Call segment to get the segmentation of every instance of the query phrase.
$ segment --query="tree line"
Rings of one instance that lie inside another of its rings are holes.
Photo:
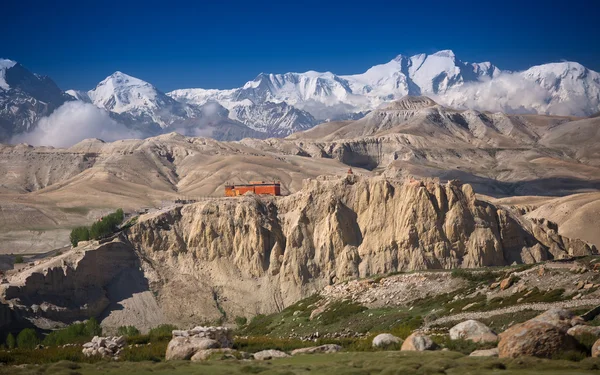
[[[94,223],[90,226],[83,226],[75,228],[71,231],[70,237],[70,241],[73,246],[77,246],[78,242],[83,241],[96,240],[111,234],[117,231],[119,226],[124,221],[124,214],[123,210],[119,208],[115,212],[105,216],[100,220]]]

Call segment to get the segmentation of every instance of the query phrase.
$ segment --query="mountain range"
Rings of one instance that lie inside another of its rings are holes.
[[[374,66],[362,74],[348,75],[310,71],[304,73],[260,74],[240,88],[227,90],[191,88],[164,93],[149,83],[121,72],[115,72],[89,91],[62,90],[48,77],[33,74],[17,62],[0,59],[0,141],[9,141],[13,136],[33,131],[39,119],[47,116],[67,101],[77,101],[90,104],[107,113],[116,121],[135,131],[143,137],[174,131],[193,136],[208,136],[221,140],[238,140],[244,138],[284,137],[296,132],[309,129],[322,122],[359,119],[367,113],[405,96],[427,96],[442,104],[460,109],[471,109],[495,112],[545,114],[571,116],[589,116],[600,111],[600,74],[574,62],[562,62],[535,66],[521,72],[504,71],[489,62],[469,63],[459,60],[451,50],[445,50],[434,53],[409,56],[400,55],[387,63]]]

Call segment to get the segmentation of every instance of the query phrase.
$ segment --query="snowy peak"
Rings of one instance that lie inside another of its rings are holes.
[[[6,81],[5,76],[6,71],[16,65],[16,62],[11,60],[5,59],[0,59],[0,89],[4,90],[8,90],[11,88],[10,87]]]
[[[94,105],[116,113],[121,113],[141,108],[156,108],[157,104],[157,97],[165,94],[160,93],[149,83],[121,72],[117,71],[100,82],[95,89],[89,91],[88,95]]]

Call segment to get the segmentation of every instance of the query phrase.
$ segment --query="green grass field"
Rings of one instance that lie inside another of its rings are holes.
[[[163,374],[167,375],[210,374],[261,374],[265,375],[320,374],[330,375],[339,374],[365,375],[370,374],[448,374],[473,375],[490,374],[554,374],[597,374],[600,369],[600,359],[590,358],[577,362],[523,358],[513,360],[492,358],[473,358],[454,352],[409,352],[389,351],[387,352],[344,352],[333,354],[307,355],[261,362],[246,360],[226,360],[214,359],[203,363],[181,362],[119,362],[77,363],[64,361],[46,365],[29,365],[16,367],[0,366],[0,374],[22,375],[35,374],[75,375],[80,374]]]

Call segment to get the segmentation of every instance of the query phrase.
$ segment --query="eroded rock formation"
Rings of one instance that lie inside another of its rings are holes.
[[[30,307],[28,311],[49,301],[55,306],[80,306],[66,308],[66,312],[41,308],[37,314],[60,320],[62,315],[74,319],[83,314],[95,315],[102,311],[105,326],[135,325],[143,328],[153,322],[163,321],[188,326],[204,321],[274,312],[333,283],[354,278],[399,271],[508,265],[594,253],[597,249],[577,240],[567,239],[559,235],[551,223],[530,221],[509,210],[477,199],[471,187],[457,182],[442,184],[436,182],[406,181],[350,175],[344,178],[306,180],[302,190],[292,195],[279,198],[260,198],[252,196],[206,200],[142,216],[136,224],[118,238],[85,252],[79,261],[69,264],[42,265],[6,289],[4,299]],[[122,296],[117,293],[126,286],[135,269],[141,277],[140,285],[145,287]],[[66,295],[75,295],[76,301],[70,305],[60,302]],[[137,315],[142,322],[127,321],[128,317]]]

